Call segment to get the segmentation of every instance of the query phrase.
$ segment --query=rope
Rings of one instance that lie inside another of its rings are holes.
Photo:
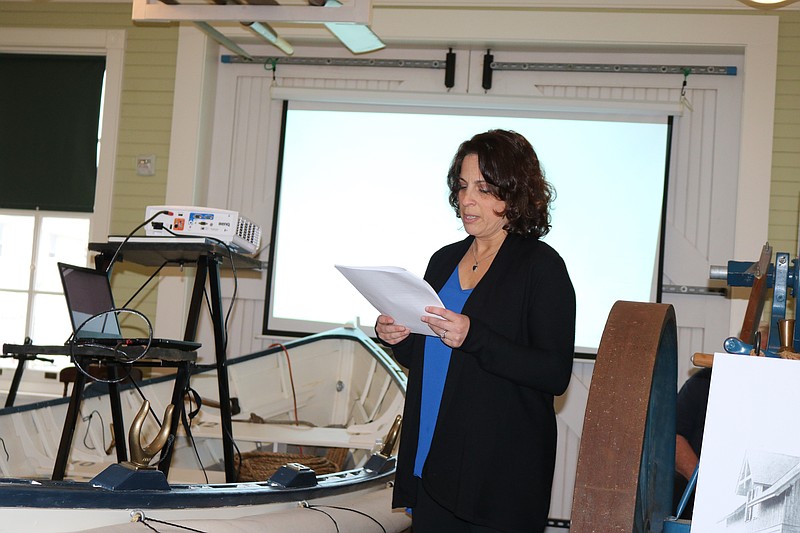
[[[376,523],[380,528],[383,533],[387,533],[386,528],[375,518],[365,513],[355,509],[330,505],[313,505],[306,502],[301,502],[301,507],[317,512],[322,513],[330,519],[334,525],[336,532],[340,533],[339,525],[334,517],[323,509],[334,509],[351,512],[365,517]],[[136,522],[141,523],[153,531],[159,531],[147,522],[170,526],[196,533],[207,533],[203,531],[175,523],[147,517],[142,510],[131,511],[131,522]]]
[[[302,501],[301,506],[308,509],[323,513],[333,521],[336,528],[337,533],[339,532],[338,522],[328,513],[322,510],[324,508],[341,510],[342,511],[348,511],[368,518],[378,525],[383,533],[387,533],[387,531],[383,525],[375,518],[361,511],[355,509],[330,505],[313,505]]]
[[[95,414],[100,418],[100,422],[102,438],[103,442],[103,450],[107,449],[106,442],[104,426],[102,415],[97,410],[93,410],[89,415],[82,418],[83,423],[89,421],[86,425],[86,431],[83,439],[83,443],[86,448],[90,450],[94,450],[96,449],[92,444],[91,447],[87,441],[89,435],[91,423]]]
[[[337,533],[340,533],[340,530],[338,524],[331,514],[327,512],[317,508],[307,505],[306,508],[310,509],[310,510],[318,512],[325,515],[326,516],[333,522],[335,529]]]
[[[269,346],[269,348],[280,347],[282,350],[286,358],[289,375],[293,401],[295,421],[295,425],[300,425],[300,424],[297,406],[297,401],[296,390],[293,378],[293,373],[289,351],[286,346],[280,343],[274,343]],[[304,454],[303,447],[299,445],[300,455]]]
[[[197,391],[188,386],[183,397],[189,396],[190,406],[193,400],[197,408],[188,413],[186,411],[185,407],[181,411],[181,422],[184,428],[186,435],[189,439],[197,461],[204,475],[206,484],[209,483],[207,472],[198,451],[196,442],[191,429],[191,422],[199,412],[202,406],[202,399]]]
[[[131,522],[136,522],[141,523],[153,531],[159,531],[152,526],[147,522],[154,522],[159,524],[166,525],[189,531],[196,533],[207,533],[203,531],[179,524],[146,517],[143,511],[139,510],[131,512]]]
[[[383,525],[379,521],[373,517],[361,511],[355,509],[342,507],[338,506],[328,505],[321,505],[315,506],[309,505],[309,509],[310,508],[314,509],[322,507],[340,510],[344,511],[348,511],[368,518],[377,524],[381,529],[383,533],[387,533],[387,531]]]

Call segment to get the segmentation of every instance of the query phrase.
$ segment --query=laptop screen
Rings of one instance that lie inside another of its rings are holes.
[[[116,339],[122,339],[116,313],[107,313],[95,318],[84,324],[86,320],[97,314],[115,308],[109,280],[105,272],[93,269],[58,263],[59,270],[73,329],[78,339],[99,339],[103,338]],[[81,330],[77,332],[79,326]]]

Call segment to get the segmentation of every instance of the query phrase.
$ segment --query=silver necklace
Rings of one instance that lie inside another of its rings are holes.
[[[480,261],[483,261],[491,257],[496,254],[499,249],[499,248],[493,252],[484,257],[479,260],[478,260],[477,256],[476,247],[473,242],[472,250],[473,254],[474,262],[472,269],[473,272],[477,270]]]

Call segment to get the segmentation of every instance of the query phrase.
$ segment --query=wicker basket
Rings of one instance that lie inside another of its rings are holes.
[[[239,482],[258,481],[266,481],[282,466],[288,463],[299,463],[313,470],[318,475],[333,473],[340,470],[340,465],[329,458],[311,455],[258,451],[241,453],[241,468],[239,468],[239,457],[235,457],[235,464],[239,471]],[[348,450],[344,449],[345,455]]]

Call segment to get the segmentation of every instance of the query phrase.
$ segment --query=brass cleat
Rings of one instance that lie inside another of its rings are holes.
[[[371,455],[363,467],[366,472],[374,474],[382,474],[387,472],[396,465],[396,459],[391,456],[400,432],[402,421],[402,415],[397,415],[384,440],[384,444],[381,450]]]
[[[380,451],[381,455],[387,456],[391,456],[399,435],[402,423],[402,415],[397,415],[384,440],[384,445]]]
[[[144,421],[150,408],[149,401],[145,400],[135,418],[130,428],[129,435],[130,461],[128,461],[129,465],[136,469],[146,469],[155,468],[150,466],[151,459],[161,451],[168,441],[170,436],[170,429],[174,408],[172,404],[168,405],[165,410],[164,419],[157,435],[149,444],[143,446],[141,442],[141,432]]]

